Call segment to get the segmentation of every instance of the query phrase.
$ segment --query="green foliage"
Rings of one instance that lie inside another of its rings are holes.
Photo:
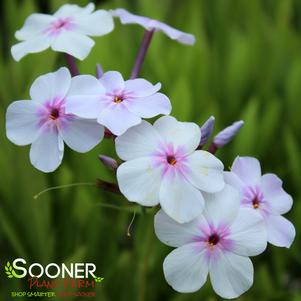
[[[288,217],[295,223],[298,232],[301,226],[301,156],[301,2],[297,0],[151,0],[112,0],[99,7],[108,8],[124,7],[139,14],[158,18],[178,28],[196,34],[197,42],[193,47],[184,46],[170,40],[161,33],[156,34],[143,67],[141,75],[153,82],[161,82],[163,91],[171,98],[174,116],[183,121],[191,120],[200,124],[213,114],[216,118],[216,132],[239,118],[247,122],[233,143],[219,151],[218,155],[228,167],[237,155],[255,156],[262,162],[263,172],[275,172],[283,179],[285,187],[294,197],[295,205]],[[46,175],[34,169],[29,162],[28,147],[17,147],[6,139],[4,122],[7,105],[14,100],[29,98],[28,91],[32,82],[37,76],[57,69],[64,62],[61,56],[48,50],[42,53],[29,55],[18,63],[13,61],[9,52],[10,46],[15,43],[14,32],[21,27],[26,17],[46,3],[52,11],[67,1],[2,0],[0,71],[0,111],[2,123],[0,131],[0,168],[2,176],[0,182],[0,259],[4,261],[23,256],[28,262],[94,262],[97,266],[97,273],[105,277],[105,281],[96,286],[97,300],[140,301],[168,300],[173,301],[209,301],[220,300],[213,292],[209,284],[195,294],[177,294],[165,282],[162,269],[162,262],[170,250],[156,239],[153,229],[153,211],[137,214],[131,229],[131,237],[127,236],[127,230],[132,218],[132,212],[114,210],[100,205],[104,203],[119,206],[127,205],[126,200],[87,186],[51,191],[36,199],[32,197],[46,187],[78,182],[91,182],[98,178],[113,180],[115,175],[97,163],[97,154],[115,154],[110,141],[105,141],[89,154],[79,154],[67,151],[62,165],[54,174]],[[269,246],[266,253],[255,259],[255,286],[238,300],[301,300],[300,288],[301,278],[300,239],[298,235],[292,249],[279,249]],[[116,20],[116,29],[109,35],[96,39],[96,45],[87,60],[78,64],[82,72],[94,74],[96,63],[100,63],[105,70],[120,70],[126,78],[130,73],[143,32],[138,26],[122,26]],[[7,300],[10,292],[26,288],[26,279],[15,281],[0,281],[0,300]],[[72,1],[85,5],[88,1]],[[6,274],[12,266],[6,266]]]

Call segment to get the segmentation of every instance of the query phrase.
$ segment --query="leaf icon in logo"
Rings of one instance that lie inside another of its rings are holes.
[[[14,275],[14,271],[9,261],[8,261],[5,267],[5,273],[6,273],[8,278],[12,278],[14,277],[13,273]]]
[[[103,277],[94,277],[95,282],[98,283],[102,282],[104,279]]]

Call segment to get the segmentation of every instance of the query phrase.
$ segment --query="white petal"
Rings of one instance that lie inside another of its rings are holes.
[[[263,192],[265,200],[267,201],[273,213],[277,215],[279,214],[281,215],[286,213],[291,209],[293,202],[293,200],[291,196],[287,193],[286,193],[282,187],[282,181],[276,175],[272,174],[266,174],[262,176],[261,181],[261,188]]]
[[[161,140],[160,136],[158,134],[151,124],[143,120],[140,124],[131,128],[122,135],[116,138],[115,143],[117,155],[123,160],[129,160],[134,159],[140,157],[150,156],[155,151]]]
[[[276,246],[289,248],[291,245],[295,237],[295,229],[292,223],[285,218],[281,216],[275,216],[271,215],[266,220],[267,224],[268,238],[268,242]]]
[[[50,41],[48,38],[41,35],[36,35],[38,36],[28,39],[30,40],[23,41],[14,45],[11,49],[11,53],[13,57],[16,61],[18,61],[24,57],[26,55],[30,53],[37,53],[46,50],[50,45]]]
[[[85,15],[77,16],[76,18],[77,30],[84,34],[94,36],[101,36],[106,34],[112,31],[114,27],[113,19],[112,17],[107,11],[103,10],[98,10],[90,15]]]
[[[125,81],[125,87],[126,91],[133,92],[136,97],[146,97],[154,94],[158,91],[160,90],[161,86],[160,82],[155,85],[152,84],[146,80],[141,78],[136,78],[138,79],[134,79]]]
[[[162,208],[171,218],[180,223],[184,223],[189,222],[201,214],[203,210],[204,206],[204,199],[200,191],[191,185],[184,177],[177,173],[172,177],[166,176],[162,179],[162,183],[160,193],[160,203]]]
[[[225,185],[223,190],[219,192],[212,194],[203,193],[206,202],[205,205],[205,209],[204,214],[208,221],[212,223],[216,227],[222,224],[224,226],[231,224],[237,216],[240,204],[239,194],[234,188],[229,185]]]
[[[152,158],[150,157],[145,157],[125,162],[120,165],[117,170],[117,178],[119,187],[121,191],[129,201],[138,203],[145,206],[153,206],[159,204],[159,191],[161,183],[161,169],[153,167]]]
[[[125,107],[121,104],[117,104],[113,103],[103,110],[98,117],[98,122],[106,127],[114,134],[118,136],[123,134],[130,128],[140,123],[141,123],[141,118],[133,114]]]
[[[63,99],[66,95],[70,86],[71,81],[71,77],[70,73],[68,69],[63,67],[55,72],[49,73],[38,77],[33,83],[30,89],[30,95],[33,100],[42,103],[53,100],[57,98]]]
[[[172,286],[174,290],[184,293],[194,292],[198,290],[203,286],[207,279],[208,273],[208,263],[205,258],[204,254],[205,250],[200,247],[199,243],[192,243],[180,247],[172,251],[165,259],[163,264],[163,268],[165,277],[168,284]]]
[[[90,3],[84,7],[81,7],[77,5],[71,4],[66,4],[62,6],[55,12],[54,16],[61,18],[64,17],[72,16],[76,14],[83,14],[87,15],[93,12],[95,8],[95,7],[94,3]]]
[[[267,244],[267,234],[265,224],[263,219],[259,213],[252,209],[246,208],[241,208],[236,219],[230,227],[230,231],[231,233],[230,238],[234,243],[233,248],[233,252],[238,255],[245,256],[253,256],[261,254],[266,248]]]
[[[157,120],[154,124],[155,128],[158,132],[165,140],[167,142],[173,143],[174,146],[179,146],[185,149],[186,154],[192,153],[198,146],[200,142],[201,136],[201,132],[199,126],[194,123],[188,122],[181,122],[177,121],[174,117],[168,116],[163,116]]]
[[[93,148],[103,139],[104,133],[104,127],[98,124],[96,120],[78,119],[76,118],[68,123],[68,125],[61,130],[61,134],[66,144],[72,149],[78,152],[84,153],[89,151]]]
[[[136,115],[141,117],[144,118],[150,118],[160,114],[164,114],[166,115],[170,114],[171,110],[171,104],[168,98],[168,97],[161,93],[157,93],[153,95],[143,98],[138,98],[133,101],[129,102],[128,107],[129,111],[130,111]]]
[[[229,252],[223,253],[219,251],[220,253],[216,260],[211,262],[210,267],[210,272],[209,272],[212,285],[215,292],[221,297],[230,299],[238,297],[246,291],[252,286],[253,282],[253,272],[254,274],[253,266],[251,260],[247,257],[243,257]]]
[[[196,237],[200,236],[200,222],[198,218],[190,222],[181,224],[170,218],[162,209],[157,212],[155,216],[154,221],[155,232],[159,240],[165,244],[174,247],[179,247],[186,244],[193,242]]]
[[[228,184],[233,187],[239,192],[241,196],[243,192],[243,188],[247,185],[245,183],[240,180],[240,179],[235,173],[226,171],[224,173],[224,179],[226,184]]]
[[[53,42],[51,46],[51,48],[55,51],[63,52],[82,60],[86,58],[90,52],[95,43],[92,39],[80,33],[71,31],[65,31],[61,33],[60,33]]]
[[[102,95],[106,92],[104,88],[101,84],[98,79],[91,75],[79,75],[71,78],[71,85],[69,90],[68,93],[68,97],[70,96],[85,95]]]
[[[224,186],[224,182],[223,169],[224,167],[222,162],[210,153],[205,151],[199,150],[188,156],[186,165],[188,166],[189,170],[184,176],[195,186],[201,190],[210,193],[214,193],[222,190]]]
[[[63,157],[64,147],[63,141],[61,137],[54,131],[48,131],[40,134],[36,141],[33,142],[30,149],[30,160],[33,166],[39,170],[45,172],[51,172],[58,168],[61,163]]]
[[[33,38],[35,38],[37,34],[41,34],[49,25],[49,24],[57,19],[53,16],[45,14],[35,13],[34,13],[27,18],[22,28],[16,32],[15,37],[19,40],[25,40]]]
[[[30,144],[35,141],[39,134],[39,129],[37,111],[41,108],[40,104],[33,101],[15,101],[9,105],[6,115],[6,134],[9,140],[18,145],[25,145]]]
[[[239,177],[241,181],[248,185],[255,185],[259,183],[261,178],[261,167],[259,162],[256,158],[250,157],[237,157],[234,161],[231,170],[233,172]]]
[[[100,113],[107,105],[106,103],[101,100],[104,93],[105,92],[104,88],[96,78],[90,75],[81,75],[71,78],[71,86],[68,92],[66,99],[66,103],[65,107],[66,109],[66,113],[71,113],[83,118],[90,118],[96,119]]]
[[[110,92],[117,91],[121,91],[124,89],[125,85],[123,77],[122,77],[121,73],[120,73],[116,71],[107,71],[109,72],[104,73],[102,77],[99,80],[101,84],[105,87],[106,91]]]

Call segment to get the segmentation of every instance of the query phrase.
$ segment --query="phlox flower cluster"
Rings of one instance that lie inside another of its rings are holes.
[[[215,152],[229,143],[237,134],[243,125],[243,121],[237,121],[214,136],[211,144],[206,147],[213,132],[215,119],[212,115],[201,127],[193,122],[182,122],[171,116],[172,105],[168,96],[161,92],[161,84],[137,77],[153,35],[160,31],[170,38],[184,44],[191,45],[195,44],[195,37],[156,20],[132,14],[124,9],[96,10],[93,3],[83,7],[67,4],[51,15],[37,13],[28,17],[23,27],[15,33],[19,42],[11,48],[12,56],[18,61],[29,53],[36,53],[48,49],[65,53],[69,69],[65,67],[38,77],[31,85],[28,100],[18,100],[11,103],[7,109],[6,118],[6,131],[9,141],[21,146],[30,145],[30,161],[34,167],[43,172],[54,172],[62,162],[65,145],[77,152],[84,153],[95,147],[106,137],[111,138],[121,163],[105,154],[98,157],[108,168],[116,170],[117,189],[127,200],[148,207],[161,206],[154,218],[154,229],[159,240],[175,249],[164,259],[163,270],[167,283],[175,290],[183,293],[194,292],[200,289],[209,277],[215,292],[223,298],[236,298],[252,286],[254,274],[251,258],[265,251],[268,243],[281,247],[289,248],[295,238],[295,229],[291,222],[282,215],[291,210],[293,199],[283,188],[282,181],[274,174],[262,174],[260,162],[252,157],[236,157],[230,170],[225,172],[223,163],[215,156]],[[114,18],[119,18],[122,24],[138,24],[146,30],[131,77],[127,79],[116,70],[103,72],[98,65],[97,76],[79,74],[75,59],[85,60],[95,43],[91,38],[108,34],[114,29]],[[152,123],[146,120],[161,115]]]

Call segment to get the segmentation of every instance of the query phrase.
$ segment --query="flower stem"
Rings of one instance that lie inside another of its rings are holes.
[[[78,67],[77,68],[76,62],[74,57],[66,53],[64,53],[65,59],[68,67],[72,76],[76,76],[80,74]]]
[[[141,69],[146,53],[148,49],[154,33],[154,29],[150,30],[146,30],[144,34],[143,40],[142,40],[140,48],[136,59],[135,64],[132,71],[130,79],[136,79]]]
[[[96,182],[96,187],[104,190],[110,192],[118,194],[122,194],[121,193],[117,184],[112,183],[99,179],[97,179]]]
[[[212,142],[208,149],[208,153],[209,152],[213,154],[215,154],[218,149],[218,147],[213,143]]]

